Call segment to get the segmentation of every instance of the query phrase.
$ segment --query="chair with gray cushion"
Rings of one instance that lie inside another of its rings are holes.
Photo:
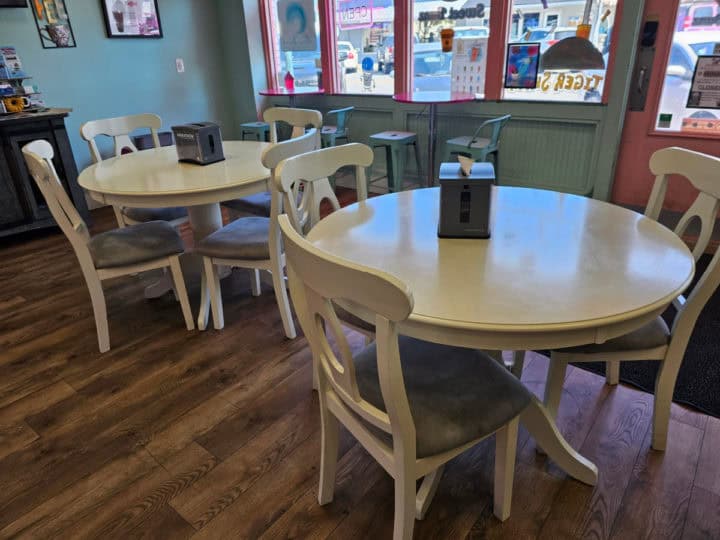
[[[335,257],[320,250],[298,233],[286,214],[280,219],[294,304],[304,331],[319,362],[318,370],[322,436],[318,501],[322,505],[332,503],[338,456],[339,424],[343,424],[390,475],[395,485],[394,539],[412,539],[414,519],[423,519],[441,478],[444,464],[490,435],[495,434],[494,514],[503,521],[510,515],[519,416],[533,403],[533,396],[512,374],[490,357],[478,351],[430,343],[398,335],[398,324],[406,319],[413,310],[413,298],[408,286],[390,274]],[[343,300],[350,301],[373,315],[378,340],[353,356],[333,306]],[[418,490],[415,482],[423,478]]]
[[[224,315],[217,266],[248,268],[253,270],[252,293],[255,297],[260,294],[259,270],[269,271],[272,275],[274,289],[286,336],[291,339],[295,338],[296,334],[287,296],[284,275],[284,256],[281,248],[277,226],[277,216],[281,213],[282,203],[280,195],[274,187],[275,182],[271,180],[271,217],[252,216],[240,218],[205,237],[196,247],[196,252],[203,256],[203,275],[198,326],[203,331],[207,326],[209,313],[212,309],[214,329],[224,328]],[[264,166],[271,170],[271,176],[275,177],[275,170],[280,162],[288,157],[317,149],[320,145],[319,132],[317,128],[312,128],[302,136],[269,146],[263,152],[261,159]],[[293,201],[297,199],[297,191],[292,192]]]
[[[102,156],[96,144],[96,138],[100,136],[112,137],[114,145],[114,156],[119,156],[127,153],[138,152],[137,148],[130,138],[131,133],[139,129],[149,129],[155,149],[161,147],[158,132],[161,126],[161,120],[158,115],[149,113],[96,120],[86,122],[80,127],[81,136],[88,144],[92,160],[97,163],[103,160]],[[148,208],[113,207],[119,227],[158,220],[169,222],[172,226],[177,227],[189,220],[186,207]]]
[[[54,156],[52,146],[46,140],[37,140],[24,146],[22,150],[29,170],[47,203],[53,217],[70,242],[79,262],[90,293],[96,325],[100,352],[107,352],[110,347],[105,299],[101,284],[103,280],[155,269],[169,269],[173,279],[176,296],[180,302],[187,329],[192,330],[194,325],[178,256],[183,252],[183,243],[176,230],[167,222],[153,221],[112,230],[90,237],[87,227],[63,188],[58,177],[52,161]]]
[[[276,145],[278,123],[286,123],[293,127],[292,138],[303,135],[308,127],[320,129],[322,125],[322,114],[317,110],[277,107],[265,109],[263,116],[265,123],[269,124],[270,142]],[[269,217],[271,210],[271,192],[263,192],[248,196],[222,202],[221,205],[231,210],[238,216],[253,216]]]
[[[606,381],[612,385],[618,385],[620,362],[652,360],[661,362],[655,385],[652,447],[657,450],[665,450],[673,391],[686,348],[700,312],[720,284],[720,250],[717,250],[709,265],[687,298],[680,296],[673,303],[676,313],[670,329],[661,317],[650,321],[639,329],[599,344],[591,344],[552,352],[547,384],[545,390],[545,403],[551,414],[556,415],[559,407],[567,364],[571,362],[606,362]],[[656,221],[662,208],[669,179],[673,175],[680,175],[688,179],[699,192],[693,204],[683,216],[674,231],[681,237],[695,218],[700,220],[701,230],[693,251],[696,260],[704,253],[709,243],[720,205],[720,158],[680,148],[666,148],[653,153],[650,162],[650,169],[657,177],[644,215]]]

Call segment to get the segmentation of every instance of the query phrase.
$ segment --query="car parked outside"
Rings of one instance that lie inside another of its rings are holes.
[[[678,15],[675,28],[676,32],[689,31],[716,30],[720,30],[720,8],[716,2],[710,1],[701,3],[685,4],[679,5]]]
[[[358,67],[358,53],[350,41],[338,41],[337,45],[339,56],[345,55],[345,59],[341,62],[346,73],[353,73],[357,71]]]
[[[571,27],[539,27],[530,29],[524,34],[520,40],[522,42],[540,42],[541,48],[541,53],[559,41],[566,38],[571,37],[576,35],[576,29]]]
[[[449,90],[451,81],[451,65],[452,53],[442,53],[440,42],[432,42],[430,43],[418,43],[414,45],[413,57],[414,67],[414,74],[413,89],[416,91],[434,91]]]

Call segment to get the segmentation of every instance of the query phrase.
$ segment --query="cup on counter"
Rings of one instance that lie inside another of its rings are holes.
[[[442,48],[442,52],[450,52],[452,51],[454,31],[452,28],[447,28],[440,31]]]

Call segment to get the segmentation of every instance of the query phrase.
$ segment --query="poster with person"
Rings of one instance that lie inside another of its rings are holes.
[[[315,9],[313,0],[279,0],[277,6],[278,17],[280,29],[280,50],[285,51],[313,51],[317,49],[318,43],[315,26]]]

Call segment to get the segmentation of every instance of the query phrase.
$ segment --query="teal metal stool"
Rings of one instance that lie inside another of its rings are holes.
[[[505,115],[500,117],[484,121],[477,129],[472,136],[463,136],[451,139],[446,141],[442,162],[450,162],[453,154],[460,154],[481,162],[488,161],[488,157],[492,154],[496,175],[499,173],[499,157],[498,152],[501,132],[506,123],[510,120],[511,115]],[[492,128],[492,132],[489,138],[480,137],[481,131]]]
[[[323,148],[336,146],[338,140],[344,139],[346,143],[349,142],[349,132],[348,125],[349,119],[355,107],[351,106],[345,108],[328,111],[326,117],[336,116],[336,125],[324,125],[321,130],[321,143]]]
[[[390,192],[402,191],[402,175],[404,172],[406,161],[406,152],[408,146],[414,146],[418,175],[421,176],[421,167],[417,144],[417,138],[416,134],[412,132],[396,131],[386,131],[374,134],[369,137],[370,146],[374,149],[380,147],[384,147],[386,151],[386,166],[388,182],[388,188]],[[379,177],[375,179],[372,178],[372,164],[368,172],[368,185],[384,177]]]
[[[244,140],[247,133],[255,136],[258,141],[269,141],[269,124],[264,122],[257,121],[255,122],[250,122],[241,124],[241,139]]]

